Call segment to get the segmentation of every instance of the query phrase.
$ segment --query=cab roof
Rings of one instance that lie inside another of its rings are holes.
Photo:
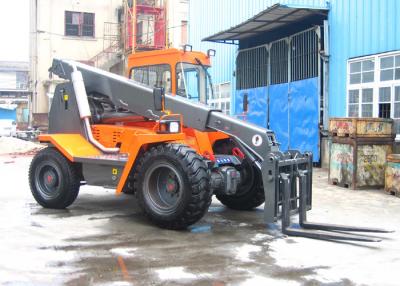
[[[210,59],[207,55],[202,52],[194,51],[186,51],[174,48],[168,49],[151,51],[139,52],[128,56],[128,67],[130,68],[140,66],[152,65],[163,64],[168,64],[174,66],[179,62],[185,62],[189,63],[198,64],[196,58],[200,60],[203,65],[210,66]]]

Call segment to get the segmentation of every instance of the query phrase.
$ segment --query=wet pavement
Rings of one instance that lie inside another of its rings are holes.
[[[215,199],[204,219],[186,231],[167,231],[150,225],[139,213],[134,198],[126,195],[115,196],[113,190],[84,186],[74,204],[67,210],[45,210],[35,203],[30,193],[27,180],[27,170],[32,157],[26,156],[13,157],[1,155],[0,163],[0,285],[245,285],[399,285],[398,274],[400,267],[400,199],[386,194],[381,190],[355,191],[327,185],[327,171],[315,169],[314,182],[314,207],[310,214],[311,220],[388,228],[397,232],[381,235],[384,241],[377,243],[339,243],[281,236],[277,227],[263,225],[262,207],[250,212],[229,211]]]

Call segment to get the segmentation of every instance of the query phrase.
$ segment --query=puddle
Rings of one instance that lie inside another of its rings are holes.
[[[194,226],[190,226],[188,229],[191,231],[189,232],[196,233],[207,233],[211,232],[212,227],[210,226],[212,225],[196,225]]]

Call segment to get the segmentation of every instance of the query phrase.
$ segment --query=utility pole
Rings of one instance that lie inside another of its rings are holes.
[[[37,19],[37,12],[38,0],[30,0],[30,52],[29,56],[30,60],[29,77],[29,85],[30,93],[28,97],[28,108],[29,112],[28,119],[28,126],[32,128],[33,117],[34,101],[37,97],[37,75],[38,53],[38,42]]]

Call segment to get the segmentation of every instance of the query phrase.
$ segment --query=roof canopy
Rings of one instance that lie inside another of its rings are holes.
[[[326,17],[329,9],[297,8],[279,4],[275,4],[251,18],[240,24],[231,28],[208,37],[204,38],[203,41],[221,42],[224,43],[238,41],[273,31],[298,22],[315,17],[320,18],[321,16]]]

